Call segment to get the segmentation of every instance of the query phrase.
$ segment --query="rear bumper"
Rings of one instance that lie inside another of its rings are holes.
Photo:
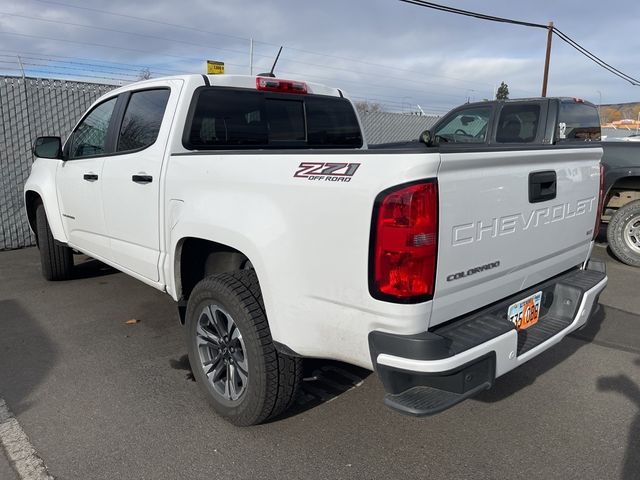
[[[369,333],[369,344],[373,365],[384,385],[386,392],[385,403],[396,410],[413,415],[428,415],[437,413],[493,385],[495,379],[541,353],[561,340],[571,332],[584,326],[598,304],[598,297],[607,284],[604,262],[591,260],[585,269],[570,271],[487,307],[422,333],[408,336],[376,331]],[[510,305],[538,291],[543,291],[539,323],[519,333],[507,318],[507,310]]]

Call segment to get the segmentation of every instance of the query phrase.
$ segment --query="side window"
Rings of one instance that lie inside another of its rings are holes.
[[[558,120],[555,137],[557,143],[592,141],[601,141],[601,136],[600,122],[597,110],[594,106],[583,103],[562,101],[560,105]]]
[[[458,111],[435,130],[434,135],[436,142],[440,144],[447,143],[485,143],[487,134],[488,124],[492,108],[489,106],[485,107],[474,107]]]
[[[73,132],[69,140],[68,158],[72,159],[98,155],[105,153],[107,133],[112,114],[118,97],[114,97],[96,106],[82,121]]]
[[[142,149],[151,145],[156,141],[161,124],[171,91],[167,89],[157,89],[134,92],[131,94],[123,119],[118,137],[117,150],[119,152]]]
[[[506,104],[501,110],[496,133],[496,141],[499,143],[529,143],[535,141],[537,134],[541,109],[539,105],[512,105]]]

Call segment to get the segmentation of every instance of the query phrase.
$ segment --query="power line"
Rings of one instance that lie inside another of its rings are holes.
[[[86,78],[91,78],[103,80],[112,80],[120,82],[123,82],[123,80],[119,78],[107,77],[94,75],[82,74],[73,74],[73,78],[80,76]],[[30,72],[42,73],[50,75],[66,75],[51,70],[41,69],[29,69],[29,73]],[[0,67],[0,70],[17,72],[21,70],[18,68]],[[72,75],[66,74],[67,77]],[[112,86],[116,86],[111,84],[110,84]]]
[[[71,22],[62,21],[57,19],[55,20],[32,16],[5,12],[0,12],[0,15],[8,16],[43,22],[52,23],[59,25],[65,25],[77,27],[123,34],[139,36],[157,40],[161,40],[173,43],[179,43],[195,47],[224,51],[244,55],[244,51],[236,50],[208,45],[204,45],[200,43],[191,42],[160,36],[142,33],[97,26]],[[257,54],[255,55],[272,58],[270,56]]]
[[[279,70],[280,74],[302,77],[311,79],[316,78],[325,81],[334,82],[339,81],[340,85],[357,85],[359,88],[364,86],[384,89],[388,89],[389,85],[385,85],[368,81],[364,82],[362,81],[337,79],[326,77],[311,73],[304,74],[300,72],[296,72],[289,70]],[[424,91],[413,88],[402,87],[394,85],[393,89],[397,91],[416,93],[424,95]],[[442,97],[459,98],[463,95],[457,94],[444,93],[438,92],[437,95]],[[434,85],[415,81],[416,84],[429,86]]]
[[[547,29],[547,25],[523,21],[488,15],[438,4],[421,0],[400,0],[400,1],[441,11],[475,18],[485,20],[503,23],[507,23],[512,24],[530,27]]]
[[[14,32],[0,31],[0,34],[11,35],[48,40],[84,45],[95,46],[105,48],[121,50],[154,55],[159,56],[176,58],[182,60],[187,60],[202,63],[202,58],[187,57],[179,55],[175,55],[166,53],[162,53],[146,50],[102,44],[69,40],[38,35],[29,34]],[[225,64],[244,68],[246,66],[233,63],[225,62]]]
[[[69,40],[22,33],[0,31],[0,33],[52,40],[63,42],[75,43],[100,47],[133,51],[154,54],[154,52],[124,47],[119,47],[110,45],[84,42],[80,42]],[[179,42],[204,48],[201,44],[170,39],[163,37],[143,34],[121,30],[99,27],[93,27],[88,25],[58,21],[54,23],[65,24],[86,28],[95,28],[113,32],[122,33],[164,40],[172,42]],[[286,62],[295,63],[307,66],[351,73],[366,74],[366,72],[359,72],[349,68],[319,64],[292,59],[287,59]],[[412,80],[411,79],[376,73],[376,77],[386,78],[426,86],[441,88],[446,85],[435,83],[422,81]],[[195,61],[202,61],[199,59],[191,58],[168,54],[156,54],[164,56],[190,60]],[[16,15],[19,17],[38,21],[53,22],[51,20],[22,15]],[[463,87],[447,85],[446,87],[463,90],[467,90]],[[225,62],[228,65],[244,68],[244,65]],[[245,53],[227,49],[219,49],[237,53]],[[269,55],[257,55],[262,57],[271,58]],[[0,12],[0,14],[9,15],[14,15]]]
[[[553,31],[559,38],[585,56],[593,61],[597,64],[626,81],[635,86],[640,86],[640,81],[628,75],[613,67],[592,53],[587,50],[561,31],[554,27]]]
[[[129,19],[187,30],[191,32],[198,32],[216,36],[226,37],[244,41],[251,42],[250,38],[227,34],[200,28],[131,15],[113,12],[90,7],[82,6],[51,0],[33,0],[37,2],[61,6]],[[352,58],[311,51],[292,47],[285,45],[286,50],[297,51],[303,53],[341,60],[371,66],[378,68],[388,68],[388,65],[384,65]],[[479,82],[475,82],[464,79],[434,74],[429,72],[430,76],[438,77],[474,85],[492,85],[488,83]],[[413,70],[394,67],[394,70],[424,75],[424,72]],[[255,43],[279,47],[281,45],[254,39]],[[329,67],[324,64],[320,65],[311,63],[304,63],[308,65],[325,67]],[[272,58],[272,55],[257,55],[264,57]]]
[[[402,2],[440,11],[474,18],[483,20],[529,27],[534,28],[551,29],[556,35],[560,39],[575,49],[601,67],[635,86],[640,85],[640,80],[630,76],[613,67],[579,44],[565,34],[554,27],[541,24],[493,16],[452,7],[422,0],[399,0]]]
[[[33,0],[41,3],[50,4],[99,13],[146,22],[183,29],[231,38],[239,40],[248,41],[248,38],[227,34],[205,30],[188,26],[142,17],[119,13],[112,12],[95,8],[71,4],[50,0]]]
[[[47,60],[56,61],[61,61],[57,58],[65,58],[75,60],[80,60],[92,62],[103,62],[100,64],[86,64],[92,66],[102,66],[115,69],[119,68],[112,65],[118,65],[128,67],[136,67],[129,70],[135,70],[137,71],[143,68],[148,68],[152,65],[133,64],[109,61],[92,58],[60,55],[47,53]],[[34,55],[38,56],[42,54],[31,52],[26,52],[14,50],[0,50],[3,52],[9,52],[13,55],[0,55],[1,56],[10,57],[8,56],[14,57],[20,55],[25,58],[28,56]],[[159,72],[166,72],[166,74],[171,74],[168,72],[183,74],[185,70],[178,70],[166,68],[166,64],[155,64],[164,66],[165,68],[159,70],[153,67],[154,71]],[[68,63],[77,63],[75,62],[65,62]]]
[[[176,43],[180,43],[201,48],[210,48],[199,43],[190,42],[153,35],[110,28],[94,26],[85,24],[46,19],[38,17],[4,12],[0,12],[0,15],[12,16],[25,19],[46,22],[72,26],[91,29],[95,29],[117,33],[133,35]],[[308,66],[353,73],[354,69],[348,68],[314,63],[293,59],[287,59],[284,61]],[[443,86],[442,84],[420,81],[416,81],[388,75],[384,76],[390,79],[406,81],[422,85],[438,87],[439,88]],[[243,55],[246,53],[235,50],[218,47],[210,47],[219,50]],[[254,54],[261,57],[272,59],[272,55]],[[57,4],[60,2],[51,2],[43,0],[37,0],[46,3],[53,3]],[[80,7],[83,9],[96,10],[88,7]],[[466,89],[463,87],[452,87],[459,89]],[[132,17],[129,14],[125,17]],[[267,42],[258,42],[262,44]],[[377,76],[383,76],[378,73]],[[331,57],[335,56],[325,55]]]

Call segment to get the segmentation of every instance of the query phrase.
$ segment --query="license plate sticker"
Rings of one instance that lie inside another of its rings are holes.
[[[508,309],[507,315],[509,320],[515,324],[517,330],[523,330],[528,328],[537,323],[539,318],[540,307],[542,292],[540,291],[532,295],[511,305]]]

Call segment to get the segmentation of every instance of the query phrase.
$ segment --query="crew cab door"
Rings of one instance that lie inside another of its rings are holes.
[[[599,186],[599,163],[602,151],[598,144],[584,143],[553,145],[543,143],[547,105],[544,101],[478,104],[444,119],[434,133],[450,140],[440,144],[441,163],[438,174],[439,200],[439,243],[436,284],[431,321],[431,326],[469,312],[516,293],[583,263],[589,255],[595,225]]]
[[[124,269],[153,281],[159,281],[158,263],[160,252],[160,210],[161,174],[167,141],[182,82],[177,80],[146,84],[144,89],[126,92],[118,113],[114,154],[105,159],[103,170],[103,208],[106,227],[111,243],[111,259]]]
[[[58,201],[64,230],[70,245],[91,255],[102,258],[108,257],[110,248],[103,213],[101,188],[103,181],[102,175],[105,156],[109,153],[109,142],[113,128],[112,120],[118,97],[112,97],[102,102],[89,111],[76,127],[65,144],[64,153],[65,160],[57,170],[56,179]]]

